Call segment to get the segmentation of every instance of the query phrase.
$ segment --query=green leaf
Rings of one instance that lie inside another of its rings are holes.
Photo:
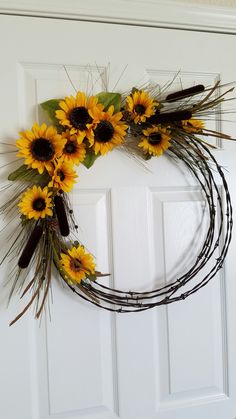
[[[115,113],[120,111],[121,105],[121,94],[119,93],[106,92],[102,92],[96,95],[97,99],[98,97],[98,102],[104,105],[104,110],[107,111],[110,106],[113,105],[114,107],[114,111]]]
[[[96,160],[100,155],[100,154],[95,155],[94,153],[90,152],[91,153],[87,153],[85,158],[82,163],[88,170],[93,165]]]
[[[97,278],[96,275],[92,275],[92,274],[86,277],[92,282],[96,281]]]
[[[63,127],[59,124],[59,120],[57,119],[55,114],[56,110],[59,110],[60,108],[59,104],[62,99],[52,99],[45,102],[40,105],[45,112],[47,113],[50,120],[52,124],[56,127],[58,131],[63,131]]]
[[[149,154],[146,154],[144,157],[145,160],[150,160],[153,156]]]
[[[47,172],[42,173],[44,174],[39,174],[38,170],[34,169],[28,169],[26,165],[22,165],[17,169],[13,172],[9,174],[8,179],[8,180],[13,181],[20,181],[18,180],[25,182],[32,182],[36,184],[41,184],[48,183],[50,179],[50,177]]]
[[[20,166],[18,169],[17,169],[11,173],[9,174],[8,179],[9,180],[11,181],[20,180],[26,175],[27,171],[27,166],[25,165]]]

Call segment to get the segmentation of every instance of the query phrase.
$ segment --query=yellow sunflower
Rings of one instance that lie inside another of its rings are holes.
[[[93,124],[93,119],[92,112],[94,108],[102,110],[104,105],[98,104],[98,99],[92,96],[88,99],[84,93],[79,91],[75,97],[73,96],[67,97],[59,103],[60,109],[56,111],[56,116],[62,126],[69,128],[71,134],[77,134],[77,139],[80,144],[90,131]]]
[[[78,247],[73,247],[69,250],[68,250],[67,254],[61,253],[60,256],[60,262],[63,267],[65,274],[67,274],[69,278],[72,282],[80,284],[81,280],[82,280],[91,275],[95,274],[95,264],[93,258],[91,254],[85,251],[84,247],[81,245],[76,246]]]
[[[49,173],[52,179],[51,180],[48,185],[50,187],[62,190],[62,191],[67,192],[71,191],[75,182],[77,182],[74,180],[78,177],[74,169],[73,171],[73,164],[70,162],[66,162],[61,159],[54,168],[50,167]]]
[[[63,150],[62,155],[63,160],[66,162],[78,165],[83,161],[86,155],[86,151],[85,146],[84,144],[78,144],[76,135],[71,135],[68,129],[66,132],[62,133],[62,138],[64,139],[65,138],[66,139],[66,143]]]
[[[133,93],[127,97],[126,102],[126,109],[130,114],[135,123],[138,124],[146,121],[146,119],[155,113],[155,106],[159,105],[158,104],[155,100],[151,98],[147,92],[140,90],[139,92],[138,90]]]
[[[64,146],[66,142],[66,139],[62,139],[61,136],[57,132],[55,128],[51,126],[49,128],[45,123],[39,126],[36,122],[33,126],[31,131],[27,130],[20,133],[20,139],[15,143],[20,150],[17,155],[17,156],[25,159],[25,164],[34,169],[38,170],[41,175],[45,169],[49,169],[52,161],[53,161],[61,155]]]
[[[204,127],[204,122],[200,120],[194,119],[191,119],[187,120],[182,120],[182,126],[185,131],[189,133],[196,133],[202,131],[202,130]]]
[[[33,186],[33,188],[28,189],[23,195],[21,200],[19,204],[20,212],[28,218],[31,219],[33,218],[37,220],[40,218],[44,218],[47,216],[53,216],[52,207],[52,202],[51,198],[52,192],[49,192],[47,187],[41,188],[42,187]]]
[[[170,131],[169,132],[167,128],[159,126],[154,127],[143,130],[144,137],[143,135],[141,142],[137,145],[142,148],[146,154],[158,156],[162,155],[164,151],[168,149],[171,146],[170,141],[171,140]]]
[[[95,153],[96,154],[100,153],[102,155],[106,154],[110,151],[115,147],[123,143],[126,132],[128,127],[122,120],[122,113],[118,112],[114,114],[114,107],[112,104],[106,112],[100,111],[94,112],[94,119],[97,123],[93,130],[93,133],[87,137],[91,146],[92,146]]]

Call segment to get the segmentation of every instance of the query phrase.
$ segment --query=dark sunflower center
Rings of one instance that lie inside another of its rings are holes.
[[[49,139],[43,138],[38,138],[32,141],[31,150],[33,156],[36,160],[43,161],[50,161],[54,155],[55,151],[53,145]]]
[[[148,138],[148,143],[151,145],[157,145],[161,143],[162,137],[160,133],[153,133],[155,134],[151,134]]]
[[[63,171],[59,170],[61,171],[57,171],[59,172],[57,173],[61,181],[64,181],[65,177],[65,173],[64,175]]]
[[[105,121],[105,120],[99,123],[94,131],[95,140],[102,143],[106,143],[110,141],[112,138],[115,131],[112,125],[109,121]]]
[[[65,145],[64,149],[66,153],[71,154],[75,153],[76,149],[76,144],[75,144],[71,141],[70,141]]]
[[[46,204],[44,199],[42,198],[38,198],[34,200],[32,206],[35,211],[42,211],[46,208]]]
[[[80,130],[84,130],[86,129],[86,125],[92,122],[92,119],[88,112],[88,110],[84,107],[77,107],[73,109],[72,109],[70,113],[69,114],[69,119],[73,127]]]
[[[141,104],[138,104],[134,106],[134,110],[138,115],[142,115],[144,114],[146,109],[145,110],[145,106]]]
[[[82,264],[79,259],[72,259],[71,262],[71,269],[75,271],[76,272],[80,271],[82,267]]]

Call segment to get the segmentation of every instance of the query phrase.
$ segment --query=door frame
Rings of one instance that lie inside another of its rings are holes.
[[[195,0],[193,0],[190,4],[188,0],[131,0],[127,1],[121,0],[116,0],[114,3],[109,0],[100,0],[98,5],[97,0],[72,0],[68,2],[61,0],[54,2],[48,2],[48,0],[38,0],[36,3],[31,0],[0,0],[0,15],[14,15],[50,18],[101,22],[105,23],[146,26],[177,29],[201,31],[236,34],[236,7],[228,6],[220,6],[212,4],[204,4]]]

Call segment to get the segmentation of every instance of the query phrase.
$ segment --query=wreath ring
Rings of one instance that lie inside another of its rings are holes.
[[[232,205],[227,183],[223,171],[212,154],[207,147],[196,143],[195,146],[212,160],[222,181],[222,188],[226,203],[226,211],[224,215],[224,206],[221,192],[215,181],[212,171],[205,159],[200,157],[198,162],[189,150],[187,155],[195,161],[199,172],[195,169],[186,161],[184,162],[193,174],[201,186],[209,209],[209,224],[207,234],[205,240],[193,266],[182,276],[171,282],[154,290],[142,292],[130,291],[124,291],[108,287],[100,283],[93,284],[89,283],[84,285],[91,296],[99,299],[102,303],[81,294],[74,287],[67,283],[68,287],[79,296],[97,306],[109,311],[122,313],[143,311],[157,306],[169,304],[186,298],[197,291],[208,283],[222,267],[227,254],[232,235],[233,220],[232,217]],[[195,287],[176,296],[174,295],[198,274],[207,263],[215,251],[219,247],[221,247],[220,256],[217,258],[214,266]],[[216,238],[214,239],[215,233],[216,209],[217,205],[219,208],[219,230]],[[225,233],[223,239],[221,237],[225,227]],[[217,197],[214,197],[214,189]],[[226,225],[224,225],[226,215]],[[202,180],[199,176],[202,175]]]
[[[40,104],[51,120],[52,126],[34,124],[31,130],[21,132],[16,144],[17,157],[24,159],[23,165],[9,174],[8,178],[14,191],[11,199],[0,207],[0,213],[5,215],[21,213],[21,222],[19,230],[12,234],[13,240],[1,263],[21,253],[17,263],[17,270],[10,293],[9,300],[15,291],[20,292],[22,298],[31,291],[31,297],[28,303],[10,324],[15,324],[35,302],[35,317],[39,318],[44,310],[52,282],[52,268],[54,264],[63,281],[75,294],[97,306],[110,311],[122,313],[143,311],[151,308],[185,299],[206,285],[223,266],[231,240],[233,223],[231,198],[223,170],[217,161],[210,149],[217,148],[205,141],[205,137],[215,137],[225,140],[234,140],[228,135],[205,128],[204,118],[220,113],[218,106],[230,99],[225,97],[234,90],[231,87],[223,93],[218,92],[222,87],[218,81],[213,87],[205,88],[202,84],[166,95],[165,89],[159,90],[151,86],[141,89],[133,88],[128,97],[119,93],[103,92],[89,98],[82,92],[78,92],[76,97],[70,96],[60,100],[54,99]],[[89,169],[98,157],[111,151],[117,146],[133,157],[146,160],[159,156],[164,152],[177,162],[182,161],[196,179],[204,196],[208,210],[209,222],[202,247],[188,271],[177,278],[154,289],[142,292],[118,290],[105,285],[101,279],[108,275],[97,271],[93,257],[85,248],[76,235],[77,227],[67,194],[72,189],[77,175],[73,167],[82,163]],[[210,270],[192,287],[185,288],[215,256],[216,250],[219,254]],[[223,185],[218,186],[215,179],[215,171],[219,176]],[[28,275],[31,267],[35,267],[33,277],[29,280]],[[13,147],[5,142],[1,145]],[[218,224],[216,225],[216,208]]]

